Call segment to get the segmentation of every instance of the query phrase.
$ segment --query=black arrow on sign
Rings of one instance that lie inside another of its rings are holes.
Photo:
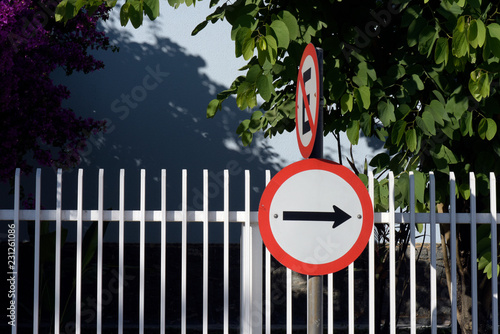
[[[351,216],[339,208],[337,206],[333,205],[334,212],[315,212],[293,211],[283,211],[283,220],[288,221],[313,221],[330,222],[334,222],[331,228],[336,228],[346,221],[351,218]]]

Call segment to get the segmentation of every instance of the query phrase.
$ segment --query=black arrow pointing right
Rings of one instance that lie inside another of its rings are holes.
[[[283,211],[283,221],[306,221],[329,222],[333,222],[332,228],[335,228],[339,226],[349,219],[351,218],[351,216],[339,208],[337,206],[333,205],[334,212],[325,212],[291,211]]]

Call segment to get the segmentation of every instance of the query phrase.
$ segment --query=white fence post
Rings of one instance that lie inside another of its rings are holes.
[[[15,175],[14,188],[14,200],[13,215],[15,228],[15,232],[14,238],[15,242],[14,251],[14,266],[11,266],[9,274],[14,277],[14,283],[15,289],[13,298],[14,302],[14,316],[12,329],[12,334],[17,334],[17,319],[18,305],[19,301],[18,299],[19,281],[18,277],[19,273],[19,249],[20,217],[20,169],[16,169]]]
[[[471,234],[471,259],[477,259],[477,248],[476,213],[476,186],[475,177],[474,173],[470,173],[469,176],[470,200],[471,224],[470,228]],[[478,314],[477,303],[478,299],[477,292],[477,261],[471,260],[471,276],[472,306],[472,334],[478,334]]]
[[[161,270],[160,303],[160,333],[165,334],[166,326],[166,261],[166,253],[167,213],[167,196],[166,198],[167,191],[167,187],[166,170],[162,168],[161,173]]]
[[[104,180],[104,170],[99,168],[98,191],[98,232],[97,239],[98,237],[97,248],[97,334],[100,334],[102,331],[102,286],[103,264],[103,231],[104,217],[103,219],[104,211],[104,207],[103,203],[104,199],[104,188],[103,184]]]
[[[35,205],[35,224],[34,257],[34,283],[33,318],[33,334],[38,334],[39,322],[39,296],[40,262],[40,234],[41,230],[40,228],[41,220],[40,216],[41,202],[41,170],[37,168],[36,175]]]
[[[374,334],[375,332],[375,243],[374,239],[375,229],[374,225],[369,241],[369,298],[369,333]],[[369,192],[373,207],[375,208],[375,204],[374,199],[375,198],[374,191],[374,176],[372,171],[369,171],[368,175],[369,181]]]
[[[457,334],[457,277],[456,254],[456,216],[455,175],[453,172],[450,172],[450,182],[449,186],[450,200],[450,227],[451,231],[450,235],[451,243],[450,251],[451,263],[451,280],[452,278],[451,287],[451,324],[452,334]]]
[[[396,270],[395,242],[395,214],[394,191],[394,175],[391,171],[389,174],[389,231],[390,235],[389,254],[389,259],[390,291],[390,334],[396,334],[396,278],[395,274]]]
[[[61,271],[61,235],[62,213],[62,170],[58,168],[57,175],[56,205],[56,243],[55,247],[56,251],[55,256],[55,289],[54,324],[54,328],[55,334],[59,334],[60,318],[60,293]]]
[[[496,187],[496,178],[494,173],[490,173],[490,201],[491,223],[491,250],[492,272],[492,278],[491,282],[492,286],[492,334],[498,333],[499,320],[498,303],[498,292],[497,249],[498,245],[497,234],[497,228],[498,220],[497,209],[497,205],[496,198],[497,200]]]
[[[118,295],[119,293],[118,310],[118,333],[123,334],[123,323],[124,321],[123,316],[124,308],[123,310],[124,300],[124,238],[125,206],[125,173],[124,169],[121,169],[120,172],[119,182],[120,186],[119,195],[119,257],[119,288]]]
[[[431,241],[431,254],[430,275],[431,279],[430,286],[430,296],[431,328],[431,334],[437,334],[437,296],[436,275],[437,277],[436,268],[436,215],[435,192],[435,178],[432,172],[429,175],[429,180],[430,202],[429,208],[430,212],[430,219]]]
[[[241,247],[242,257],[242,274],[241,279],[242,291],[241,295],[242,299],[241,312],[241,329],[242,333],[262,333],[262,316],[263,312],[262,303],[262,286],[263,264],[262,260],[263,254],[263,245],[258,226],[258,224],[251,224],[250,197],[250,174],[248,170],[245,173],[245,221],[242,230],[242,243]]]
[[[76,288],[75,292],[76,296],[75,329],[76,334],[80,334],[81,330],[81,310],[82,276],[82,250],[83,216],[83,170],[79,168],[78,173],[77,217],[77,248],[76,271]]]

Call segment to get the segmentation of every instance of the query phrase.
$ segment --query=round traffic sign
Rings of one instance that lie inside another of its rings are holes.
[[[318,59],[315,46],[310,43],[305,48],[300,64],[297,82],[296,97],[296,130],[298,143],[301,154],[305,158],[309,158],[313,149],[318,126],[318,117],[320,101],[320,77]]]
[[[362,181],[348,168],[327,160],[317,159],[307,159],[289,165],[275,175],[265,189],[260,201],[258,215],[260,232],[265,245],[274,257],[285,266],[299,273],[310,275],[322,275],[338,271],[346,267],[360,255],[366,246],[373,229],[373,206],[367,190]]]

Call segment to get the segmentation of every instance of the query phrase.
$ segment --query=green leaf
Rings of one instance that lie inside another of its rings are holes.
[[[490,92],[490,84],[491,84],[488,73],[480,69],[477,69],[470,73],[470,78],[468,86],[469,90],[472,95],[477,101],[481,101],[481,99],[489,96]]]
[[[235,55],[238,59],[243,53],[243,48],[245,44],[251,37],[252,32],[249,28],[245,27],[241,27],[237,32],[235,38]]]
[[[360,128],[360,124],[359,120],[351,120],[349,123],[348,128],[347,126],[346,134],[349,140],[352,145],[357,145],[357,144],[359,140]]]
[[[460,129],[463,136],[467,135],[468,133],[471,137],[473,134],[473,129],[472,124],[473,116],[472,112],[468,111],[466,111],[462,116],[460,120]]]
[[[218,99],[214,99],[210,101],[207,107],[207,111],[206,116],[208,118],[213,118],[219,109],[220,111],[221,109],[221,101],[218,100]]]
[[[179,7],[184,1],[185,0],[168,0],[168,2],[170,6],[175,8],[175,9]]]
[[[373,167],[377,168],[376,172],[379,172],[385,169],[386,169],[389,164],[390,160],[390,156],[386,153],[379,153],[370,161],[369,165]]]
[[[398,120],[394,125],[391,134],[391,140],[394,145],[399,145],[400,142],[405,133],[407,123],[403,120]]]
[[[444,63],[446,65],[448,61],[449,55],[449,50],[448,39],[449,38],[441,37],[436,41],[436,45],[434,57],[435,63],[438,64]]]
[[[56,21],[60,21],[64,19],[65,17],[66,10],[66,6],[68,2],[67,0],[62,0],[57,6],[55,12],[55,19]]]
[[[129,10],[131,6],[130,7],[130,2],[125,2],[122,6],[120,10],[120,22],[122,26],[126,26],[129,20]]]
[[[253,37],[250,36],[244,40],[242,47],[242,54],[245,60],[249,60],[253,56],[255,47],[255,41]]]
[[[487,40],[488,46],[493,53],[495,57],[500,57],[500,25],[496,23],[492,23],[487,26]]]
[[[243,133],[249,129],[250,119],[244,119],[239,125],[236,130],[236,132],[238,135],[242,135]]]
[[[454,164],[458,163],[458,160],[455,154],[449,148],[444,145],[441,145],[441,149],[438,154],[440,156],[444,157],[447,161],[448,164]]]
[[[486,28],[484,24],[481,20],[472,20],[468,31],[468,37],[469,43],[473,48],[482,47],[484,44],[486,37]]]
[[[486,268],[488,264],[491,264],[491,252],[484,252],[478,260],[478,270],[482,270]]]
[[[143,1],[135,0],[129,0],[130,4],[129,13],[130,22],[132,23],[133,27],[137,29],[137,28],[141,26],[143,21]]]
[[[427,26],[420,32],[419,37],[418,49],[421,54],[425,55],[429,55],[436,40],[438,36],[438,34],[436,30],[433,26]]]
[[[238,107],[242,110],[246,109],[247,107],[251,108],[256,107],[257,103],[254,85],[251,84],[245,81],[246,82],[242,82],[238,88],[237,93],[236,102]]]
[[[481,139],[485,139],[489,140],[489,141],[493,139],[497,131],[497,126],[494,120],[490,118],[484,118],[479,122],[478,129],[478,133]]]
[[[260,51],[265,51],[267,48],[267,43],[265,39],[266,38],[259,38],[258,45],[259,52]]]
[[[435,122],[434,118],[432,115],[432,113],[426,110],[426,111],[423,112],[421,117],[425,125],[425,127],[428,133],[432,135],[436,135]]]
[[[361,129],[365,135],[365,136],[369,137],[371,136],[372,128],[372,119],[371,115],[367,112],[365,112],[361,114],[360,121],[360,125]]]
[[[410,191],[409,186],[409,172],[404,172],[406,173],[402,173],[399,177],[394,180],[395,182],[395,198],[398,203],[399,201],[399,205],[404,206],[409,204],[409,195]]]
[[[439,101],[437,100],[432,100],[429,105],[425,107],[425,110],[429,111],[431,113],[435,123],[437,123],[442,126],[444,126],[444,122],[445,120],[449,121],[449,117],[446,113],[444,105]]]
[[[417,45],[419,38],[420,32],[427,26],[427,22],[422,16],[418,16],[415,20],[412,21],[408,28],[407,39],[408,46],[411,47]]]
[[[256,83],[258,77],[262,74],[262,70],[260,66],[258,65],[253,65],[248,71],[246,77],[246,81],[252,83]]]
[[[288,11],[283,11],[278,14],[278,18],[286,24],[289,34],[289,39],[292,40],[296,40],[299,35],[299,28],[296,17]]]
[[[410,151],[413,152],[416,150],[417,146],[417,137],[415,128],[414,128],[407,130],[405,135],[406,143],[407,146]]]
[[[106,1],[106,6],[110,8],[112,8],[116,6],[117,0],[106,0],[105,3]]]
[[[425,203],[425,192],[427,183],[427,179],[425,174],[421,172],[417,171],[414,171],[415,191],[415,199],[419,202],[421,203]]]
[[[254,31],[256,28],[258,24],[258,20],[256,20],[253,16],[244,14],[238,17],[232,26],[231,33],[231,39],[236,41],[236,37],[238,33],[242,28],[246,28],[250,30],[250,32]]]
[[[197,25],[192,32],[191,35],[194,36],[196,35],[207,26],[208,22],[209,21],[205,20]]]
[[[469,51],[469,44],[467,40],[467,32],[464,27],[464,18],[463,16],[458,19],[459,22],[453,32],[452,45],[452,52],[455,57],[460,58],[468,55]]]
[[[480,254],[482,254],[486,252],[490,251],[491,247],[491,240],[489,236],[481,239],[480,240],[478,235],[477,249],[477,253]],[[479,229],[478,230],[479,232]]]
[[[288,48],[288,47],[290,40],[290,35],[287,26],[283,21],[279,20],[275,20],[271,23],[270,27],[274,33],[275,36],[277,41],[277,46],[280,48],[284,48],[284,49]]]
[[[272,81],[272,76],[270,75],[262,75],[257,78],[257,79],[256,83],[258,92],[262,97],[264,100],[269,101],[272,96],[274,92],[274,89]]]
[[[368,62],[363,61],[358,64],[357,69],[356,76],[353,77],[353,82],[359,87],[366,86],[370,86],[372,82],[376,80],[377,78],[376,73],[372,66],[367,63]]]
[[[144,10],[149,18],[151,20],[155,20],[160,14],[160,5],[159,0],[144,0]]]
[[[419,76],[416,74],[412,74],[412,79],[413,81],[416,85],[417,89],[421,91],[422,90],[425,88],[423,83]]]
[[[470,187],[468,184],[462,183],[458,188],[458,190],[461,196],[466,200],[468,200],[470,197]]]
[[[479,92],[484,99],[490,95],[490,85],[491,83],[489,78],[489,74],[486,72],[485,72],[478,82]]]
[[[243,132],[241,136],[243,145],[246,146],[250,145],[252,141],[253,137],[253,134],[251,132],[245,131],[247,132]]]
[[[358,105],[360,109],[368,109],[370,105],[370,88],[366,86],[362,86],[354,90],[354,94],[356,98]]]
[[[268,34],[265,38],[267,45],[267,59],[271,62],[269,63],[273,64],[276,62],[277,56],[277,50],[278,48],[277,43],[274,37],[269,35]]]
[[[262,124],[263,118],[262,120],[263,115],[261,111],[259,109],[252,114],[250,121],[248,125],[248,129],[251,133],[255,133],[261,129],[262,128]]]
[[[341,109],[343,114],[347,112],[349,112],[353,110],[353,97],[351,94],[347,93],[346,93],[342,96],[341,101]]]
[[[383,125],[387,127],[387,125],[388,127],[391,123],[396,121],[396,119],[394,111],[395,110],[394,106],[390,100],[388,101],[380,101],[377,106],[378,112],[378,116]]]

